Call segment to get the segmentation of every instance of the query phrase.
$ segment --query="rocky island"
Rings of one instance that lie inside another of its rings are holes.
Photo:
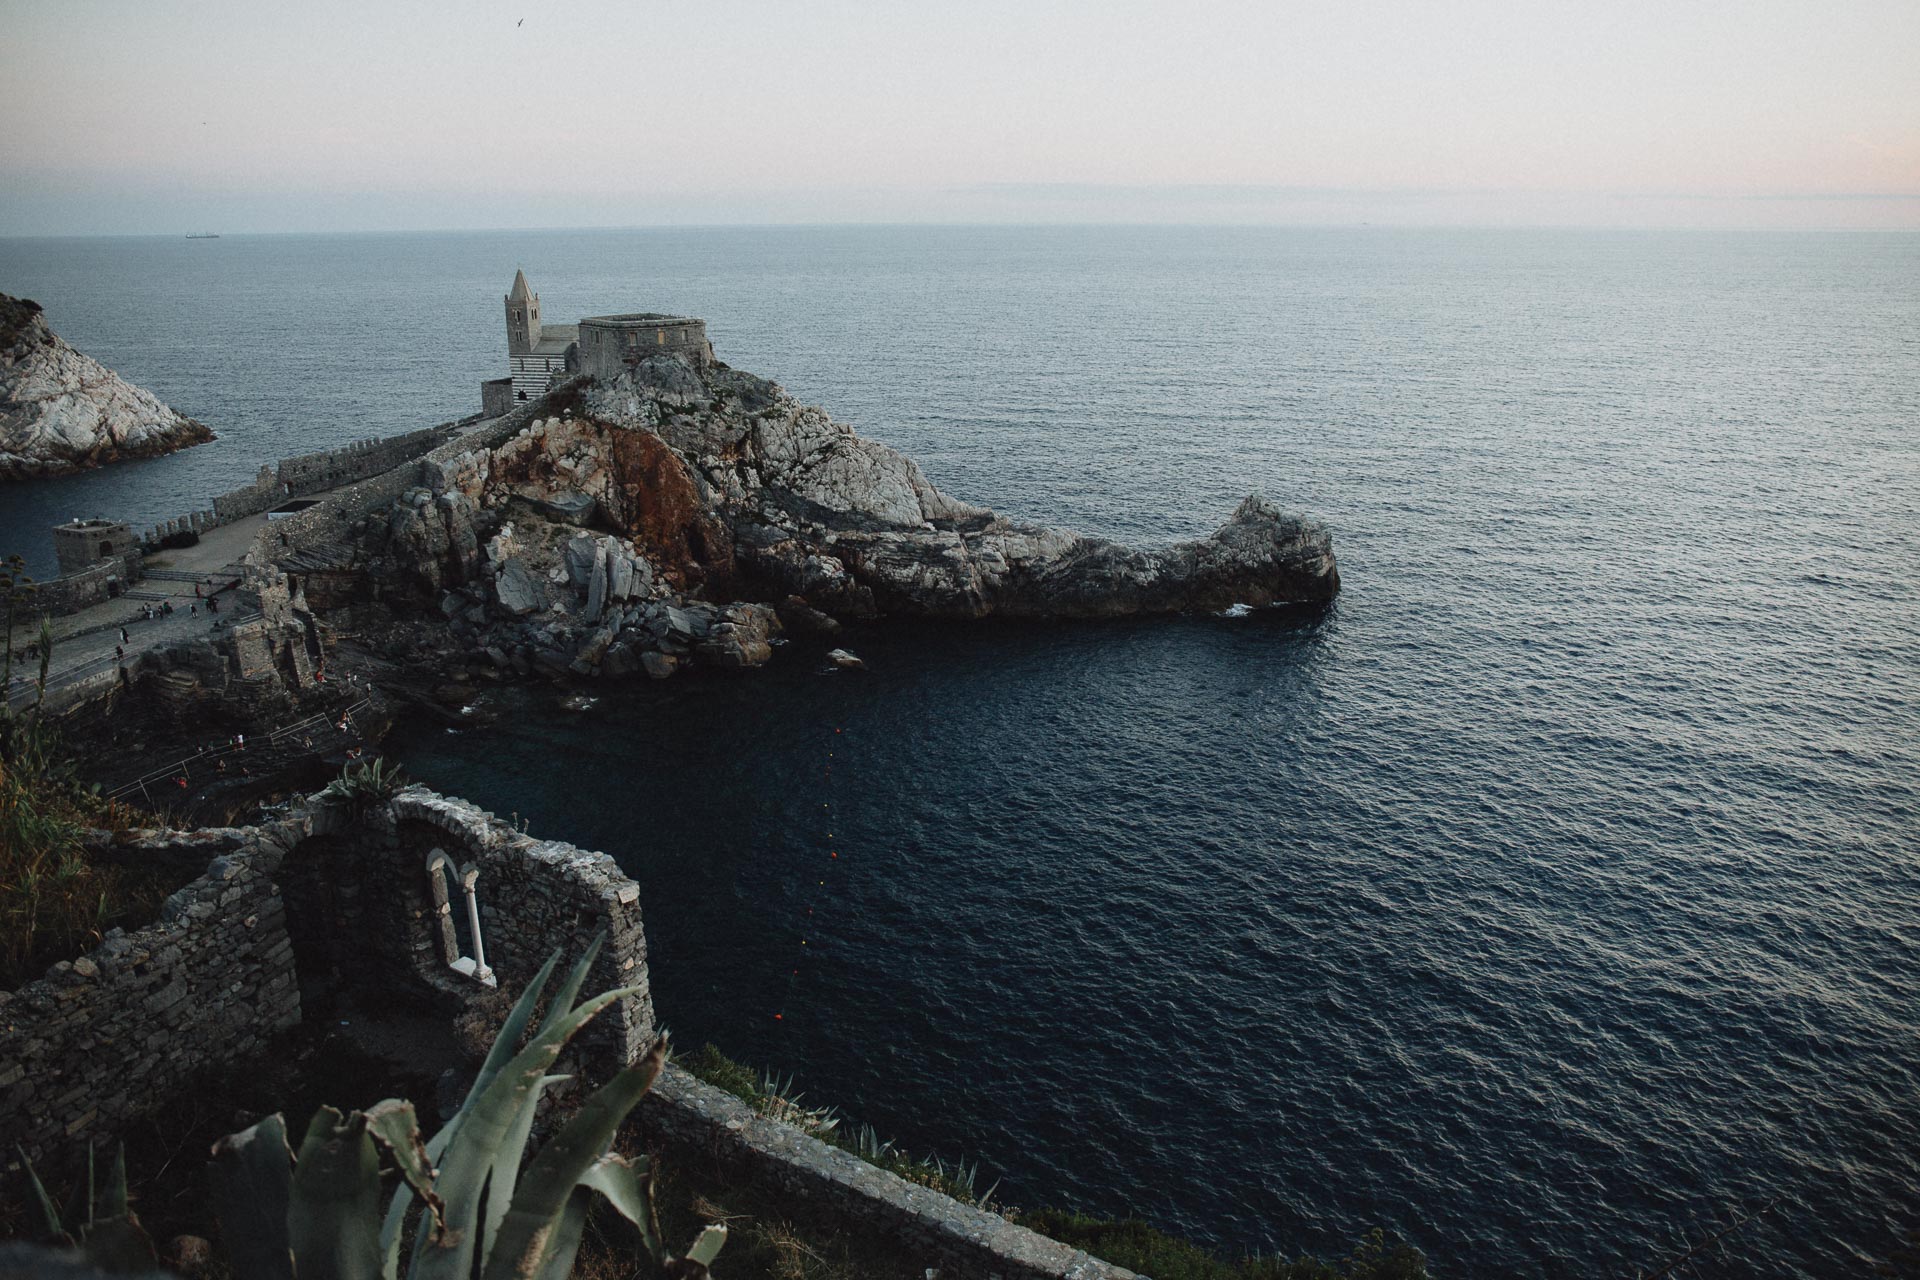
[[[555,674],[668,674],[685,664],[743,668],[764,663],[781,628],[832,633],[842,622],[886,616],[1092,618],[1332,599],[1340,585],[1327,529],[1249,496],[1212,537],[1151,551],[1010,520],[940,492],[910,458],[795,400],[776,384],[684,351],[638,359],[609,380],[582,380],[549,398],[547,411],[503,440],[437,451],[422,468],[420,483],[354,531],[352,560],[390,602],[411,595],[438,606],[456,642],[501,667]]]
[[[125,459],[150,457],[214,439],[213,432],[202,423],[177,413],[148,391],[128,383],[99,362],[73,348],[53,333],[39,304],[0,293],[0,480],[66,473]]]

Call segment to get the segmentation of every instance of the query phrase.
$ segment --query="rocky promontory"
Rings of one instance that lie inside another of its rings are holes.
[[[1158,549],[1134,549],[1101,539],[1015,521],[940,492],[911,459],[796,401],[775,383],[729,368],[667,354],[650,357],[609,383],[576,385],[514,435],[433,455],[422,468],[421,484],[359,528],[357,556],[385,601],[409,597],[436,607],[459,644],[503,669],[552,674],[669,674],[683,666],[744,667],[765,663],[785,628],[830,634],[846,622],[884,616],[1090,618],[1330,600],[1340,585],[1327,528],[1248,496],[1213,536]]]
[[[154,456],[213,439],[213,432],[199,422],[176,413],[153,394],[129,383],[53,334],[38,303],[0,294],[0,479],[60,474],[124,459]]]

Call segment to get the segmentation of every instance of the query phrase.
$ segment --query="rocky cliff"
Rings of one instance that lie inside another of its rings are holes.
[[[765,661],[783,625],[831,632],[841,620],[876,616],[1090,618],[1332,599],[1340,585],[1327,529],[1249,496],[1212,537],[1151,551],[1014,521],[939,492],[911,459],[790,398],[777,384],[726,367],[696,368],[676,355],[648,358],[617,380],[555,400],[551,414],[490,447],[442,451],[426,464],[422,484],[366,532],[366,553],[379,576],[437,602],[455,632],[501,666],[523,670],[667,674],[685,663],[747,667]]]
[[[0,294],[0,480],[75,471],[122,459],[154,456],[215,438],[205,425],[176,413],[148,391],[132,385],[54,335],[37,303]]]

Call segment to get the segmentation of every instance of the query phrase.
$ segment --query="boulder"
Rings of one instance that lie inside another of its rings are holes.
[[[501,564],[493,583],[496,600],[500,608],[511,616],[522,617],[540,608],[544,601],[543,594],[521,560],[516,557],[510,557]]]

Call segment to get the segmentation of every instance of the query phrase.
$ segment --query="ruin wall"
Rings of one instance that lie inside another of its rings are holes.
[[[204,874],[167,898],[155,923],[129,933],[115,929],[87,955],[55,964],[44,977],[0,996],[0,1169],[14,1170],[22,1148],[39,1169],[70,1167],[91,1142],[107,1140],[209,1067],[244,1057],[299,1020],[300,1006],[281,897],[274,875],[286,850],[302,834],[302,823],[285,822],[262,828],[148,833],[115,849],[155,859],[215,853]]]

